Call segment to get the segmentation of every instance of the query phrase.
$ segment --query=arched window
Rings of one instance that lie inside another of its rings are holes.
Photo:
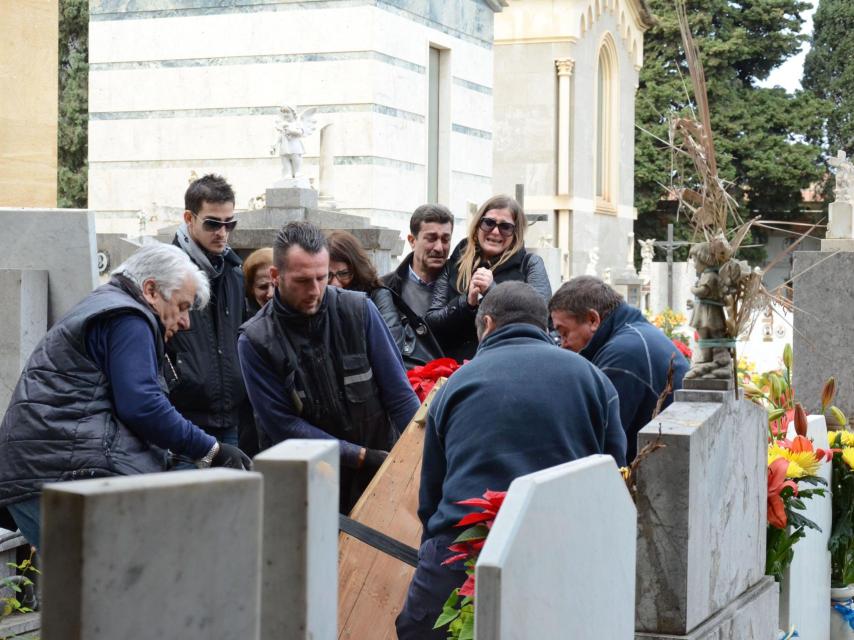
[[[606,36],[599,50],[596,80],[596,139],[595,188],[597,204],[601,208],[614,209],[616,205],[615,195],[617,150],[616,145],[619,138],[618,131],[618,110],[619,100],[617,86],[618,68],[614,44],[612,38]]]

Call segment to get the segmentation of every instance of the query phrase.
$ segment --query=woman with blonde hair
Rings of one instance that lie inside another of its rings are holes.
[[[474,320],[481,300],[495,284],[513,280],[527,282],[548,302],[552,292],[542,258],[526,251],[524,247],[524,237],[527,224],[524,212],[518,202],[506,195],[496,195],[484,202],[469,225],[467,237],[454,249],[435,285],[430,309],[425,319],[442,347],[445,354],[461,362],[474,356],[478,344]]]

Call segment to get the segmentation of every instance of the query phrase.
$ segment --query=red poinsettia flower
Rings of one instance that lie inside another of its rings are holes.
[[[780,494],[784,487],[791,487],[797,496],[797,485],[794,481],[786,479],[786,475],[789,463],[785,458],[778,458],[771,463],[768,468],[768,482],[767,515],[769,524],[774,527],[781,529],[785,528],[787,524],[787,519],[784,502]]]
[[[681,354],[690,360],[692,357],[692,351],[685,343],[675,338],[671,340]]]
[[[422,366],[414,368],[406,372],[408,379],[419,400],[423,401],[432,389],[438,379],[442,377],[448,377],[461,366],[453,358],[441,358],[432,361]]]
[[[459,590],[459,595],[463,597],[473,597],[475,593],[475,577],[473,573],[468,576],[466,580]]]

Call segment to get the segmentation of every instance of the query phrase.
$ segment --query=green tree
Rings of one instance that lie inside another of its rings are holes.
[[[59,113],[58,136],[58,207],[87,207],[88,103],[88,0],[60,0],[59,7]]]
[[[798,217],[801,191],[823,175],[819,148],[808,142],[820,129],[823,106],[809,91],[789,95],[783,88],[758,88],[757,81],[766,78],[769,72],[798,50],[804,37],[799,35],[802,11],[810,6],[802,0],[687,0],[686,7],[692,32],[698,44],[705,72],[719,174],[732,184],[731,193],[741,205],[741,217],[756,214],[773,219]],[[645,56],[636,102],[636,129],[635,200],[639,215],[635,227],[636,236],[662,238],[664,225],[675,220],[676,204],[663,202],[668,185],[691,182],[693,167],[674,158],[662,140],[667,140],[670,118],[690,112],[692,97],[673,0],[649,0],[650,7],[659,22],[645,35]],[[690,233],[686,225],[677,222],[676,237],[686,239]],[[752,260],[761,259],[763,252],[741,255]]]
[[[824,140],[831,154],[842,148],[849,154],[854,153],[854,57],[854,2],[850,0],[820,0],[814,19],[814,28],[811,40],[812,47],[805,59],[803,85],[817,96],[827,101],[832,107],[827,116],[824,134]]]

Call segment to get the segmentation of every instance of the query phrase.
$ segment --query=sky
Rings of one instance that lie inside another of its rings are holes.
[[[758,83],[761,87],[769,87],[780,86],[791,92],[801,88],[801,79],[803,72],[804,59],[810,47],[809,43],[805,41],[799,53],[785,61],[782,65],[772,70],[767,79]],[[801,33],[811,35],[813,26],[812,17],[819,0],[807,0],[812,4],[812,8],[806,11],[802,16],[805,20],[802,26]]]

